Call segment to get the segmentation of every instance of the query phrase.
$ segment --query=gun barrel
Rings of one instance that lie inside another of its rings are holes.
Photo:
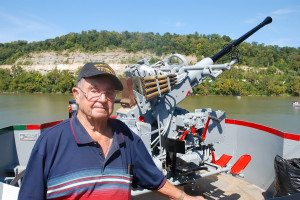
[[[231,43],[223,49],[211,57],[211,58],[213,61],[214,62],[218,60],[220,58],[226,54],[231,51],[232,47],[234,47],[238,45],[249,37],[261,28],[266,25],[272,22],[272,18],[270,17],[266,17],[265,20],[255,27],[239,38]]]

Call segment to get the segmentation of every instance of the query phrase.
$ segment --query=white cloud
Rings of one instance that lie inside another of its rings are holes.
[[[186,25],[180,22],[176,22],[175,26],[177,27],[181,27]]]
[[[296,10],[285,8],[287,9],[280,9],[272,12],[272,14],[276,15],[280,15],[292,13],[297,12]]]
[[[40,22],[35,21],[30,19],[25,18],[27,17],[21,18],[2,12],[0,12],[0,16],[2,19],[3,20],[11,24],[16,28],[19,30],[27,31],[42,30],[49,30],[50,28]]]
[[[279,18],[281,18],[278,16],[286,15],[292,13],[300,12],[300,10],[285,8],[286,9],[282,9],[276,10],[268,14],[259,14],[256,16],[245,21],[245,23],[250,24],[255,24],[263,20],[266,16],[270,15],[273,19],[274,17],[278,19]]]
[[[0,30],[1,34],[0,35],[0,43],[2,43],[20,40],[25,40],[30,42],[35,41],[39,41],[43,40],[60,35],[62,31],[54,25],[50,24],[37,16],[21,13],[23,14],[19,16],[15,15],[12,15],[2,11],[0,11],[0,25],[1,23]]]

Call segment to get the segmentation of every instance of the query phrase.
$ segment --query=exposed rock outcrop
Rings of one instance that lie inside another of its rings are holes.
[[[118,75],[123,74],[125,67],[141,59],[145,58],[149,59],[153,58],[164,59],[169,56],[159,57],[152,53],[146,52],[128,53],[124,51],[120,50],[111,51],[95,53],[73,52],[64,52],[60,54],[55,52],[32,53],[28,56],[20,58],[16,61],[15,65],[21,66],[24,69],[28,71],[34,70],[39,71],[44,74],[56,68],[59,70],[68,70],[74,72],[80,67],[89,62],[105,62],[111,65]],[[193,56],[189,56],[185,58],[189,61],[187,62],[195,63],[197,62],[197,58]],[[11,68],[13,65],[2,65],[1,68]]]

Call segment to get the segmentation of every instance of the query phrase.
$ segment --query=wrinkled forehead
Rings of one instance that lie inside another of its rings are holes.
[[[113,81],[107,77],[103,76],[96,76],[94,77],[84,78],[83,88],[88,88],[86,89],[92,88],[103,89],[107,90],[108,89],[115,89]]]

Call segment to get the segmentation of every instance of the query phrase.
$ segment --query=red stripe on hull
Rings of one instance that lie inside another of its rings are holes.
[[[283,138],[286,139],[294,140],[296,141],[300,141],[300,135],[299,135],[288,133],[283,132],[269,127],[254,123],[244,121],[229,119],[225,119],[225,123],[228,124],[232,124],[237,125],[244,126],[257,129],[263,131],[270,133]]]
[[[63,121],[64,120],[59,120],[61,121],[56,121],[48,123],[42,124],[38,124],[28,125],[26,126],[26,130],[38,130],[51,127]]]
[[[27,130],[40,130],[41,125],[27,125]]]
[[[48,122],[50,123],[41,124],[41,129],[48,128],[56,125],[63,121],[64,120],[58,120],[60,121]]]

